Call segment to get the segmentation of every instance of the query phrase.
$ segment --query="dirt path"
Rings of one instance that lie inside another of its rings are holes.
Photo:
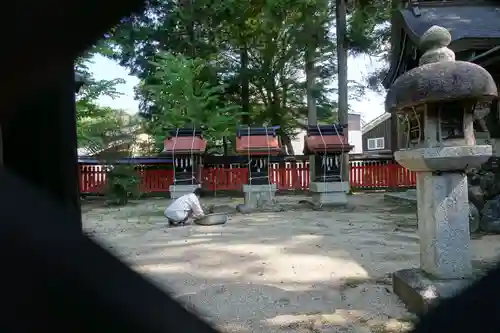
[[[162,212],[167,200],[150,200],[118,209],[95,209],[83,215],[85,228],[140,271],[146,274],[162,285],[169,288],[181,299],[193,305],[196,310],[227,331],[244,332],[396,332],[408,329],[410,316],[391,291],[389,274],[399,269],[419,266],[418,237],[415,231],[416,220],[413,212],[388,206],[379,194],[351,196],[349,208],[330,211],[295,210],[289,205],[284,212],[231,216],[227,225],[208,227],[192,226],[173,228],[166,227]],[[480,253],[479,258],[495,256],[500,247],[497,237],[488,242],[488,246],[480,245],[481,240],[475,240],[473,245],[476,250],[487,251],[487,255]],[[216,204],[234,204],[234,200],[218,198]]]

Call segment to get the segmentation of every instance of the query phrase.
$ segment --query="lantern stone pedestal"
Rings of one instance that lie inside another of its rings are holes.
[[[472,283],[475,278],[451,279],[445,279],[441,280],[430,276],[426,272],[421,269],[415,268],[411,268],[398,271],[393,274],[392,283],[394,292],[404,303],[410,312],[414,313],[420,316],[427,312],[433,305],[437,304],[438,300],[452,297]]]
[[[169,186],[170,198],[175,200],[176,199],[184,195],[188,194],[193,193],[195,189],[201,187],[201,185],[199,184],[195,184],[193,185],[171,185]]]
[[[348,201],[347,196],[348,191],[349,193],[349,182],[342,181],[344,182],[314,182],[310,183],[309,190],[314,204],[319,206],[324,205],[347,205]]]
[[[421,251],[420,255],[421,268],[407,269],[396,272],[393,276],[393,290],[412,312],[419,314],[426,312],[429,306],[438,299],[450,297],[473,281],[474,277],[471,261],[469,227],[469,212],[467,178],[464,168],[479,166],[489,159],[492,152],[491,146],[458,146],[435,148],[427,148],[395,152],[395,158],[402,166],[417,173],[418,227]]]

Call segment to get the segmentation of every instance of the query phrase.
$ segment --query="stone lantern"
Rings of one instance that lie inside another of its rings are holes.
[[[404,167],[417,173],[418,227],[420,246],[421,267],[417,269],[407,269],[396,272],[393,277],[393,290],[413,312],[422,313],[433,300],[450,296],[470,282],[473,274],[471,262],[469,224],[468,186],[465,171],[470,168],[477,168],[487,161],[492,154],[491,145],[476,145],[473,126],[473,114],[476,103],[491,100],[497,96],[497,87],[491,75],[483,68],[470,62],[456,61],[454,52],[447,47],[451,40],[451,34],[444,28],[434,25],[421,37],[420,48],[424,53],[419,62],[419,67],[405,73],[395,81],[388,92],[386,99],[386,108],[388,112],[415,118],[419,128],[412,137],[412,146],[408,149],[397,151],[394,155],[396,160]]]

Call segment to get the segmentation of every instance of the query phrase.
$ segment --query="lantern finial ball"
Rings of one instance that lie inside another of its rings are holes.
[[[447,47],[451,42],[451,35],[448,30],[442,27],[434,25],[430,28],[424,33],[420,39],[420,48],[424,53],[418,62],[420,66],[431,63],[447,61],[455,61],[455,53]]]

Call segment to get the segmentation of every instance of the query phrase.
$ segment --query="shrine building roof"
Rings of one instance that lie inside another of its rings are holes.
[[[304,154],[307,154],[317,152],[319,153],[324,152],[345,152],[350,151],[353,147],[347,142],[346,138],[342,135],[334,135],[316,136],[318,135],[310,136],[305,135],[304,138]]]
[[[470,58],[457,60],[468,60],[475,56],[474,51],[482,52],[500,46],[500,2],[467,2],[449,1],[445,2],[429,1],[420,1],[413,5],[409,4],[405,7],[395,11],[392,17],[392,29],[391,34],[392,45],[391,66],[388,73],[383,81],[383,85],[388,88],[401,73],[401,63],[405,57],[413,57],[418,59],[417,55],[407,50],[411,43],[414,48],[418,43],[423,33],[433,25],[437,25],[448,29],[453,39],[448,47],[456,53],[470,51]]]
[[[264,155],[268,154],[273,155],[279,155],[282,151],[277,137],[272,135],[259,135],[249,136],[245,135],[236,138],[236,152],[241,155],[249,154],[252,155]]]
[[[204,153],[207,145],[205,140],[197,136],[193,136],[189,137],[187,136],[185,137],[170,137],[164,140],[164,148],[161,154],[172,153],[184,153],[191,154],[189,153],[198,154]]]

